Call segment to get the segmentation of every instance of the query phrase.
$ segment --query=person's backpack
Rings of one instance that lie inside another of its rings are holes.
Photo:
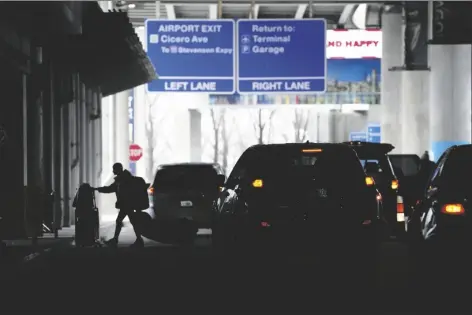
[[[147,210],[149,207],[148,185],[142,177],[139,177],[133,176],[132,180],[133,198],[132,197],[133,201],[132,200],[134,210]]]

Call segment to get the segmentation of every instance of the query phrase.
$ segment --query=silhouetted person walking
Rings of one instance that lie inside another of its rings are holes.
[[[428,151],[425,151],[423,155],[421,156],[420,161],[419,168],[418,172],[416,176],[416,182],[418,197],[421,196],[425,189],[428,181],[434,169],[436,164],[432,161],[430,159]]]
[[[133,176],[128,170],[124,170],[121,163],[115,163],[113,166],[113,173],[116,175],[114,181],[110,186],[100,187],[95,189],[102,193],[116,193],[117,198],[116,207],[119,211],[116,221],[115,233],[113,238],[107,242],[108,245],[115,246],[118,244],[118,239],[123,225],[123,221],[127,215],[128,216],[132,225],[137,238],[135,242],[132,246],[143,246],[144,244],[142,236],[136,223],[136,215],[133,205],[133,194],[132,183]]]

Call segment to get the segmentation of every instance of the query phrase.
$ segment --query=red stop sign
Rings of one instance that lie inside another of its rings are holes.
[[[129,147],[129,157],[130,161],[136,162],[137,161],[143,156],[143,150],[139,145],[135,144],[131,144]]]

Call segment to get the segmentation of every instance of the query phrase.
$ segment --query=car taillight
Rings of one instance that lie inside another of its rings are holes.
[[[366,185],[369,186],[370,186],[374,185],[375,181],[374,181],[373,177],[366,177],[365,182],[366,180]]]
[[[441,207],[441,212],[445,214],[452,215],[463,215],[465,212],[465,210],[462,204],[446,204]]]
[[[262,188],[263,186],[263,180],[261,179],[256,179],[252,182],[252,186],[255,188]]]
[[[397,222],[403,222],[405,221],[404,212],[404,208],[403,197],[399,196],[397,196]]]
[[[395,190],[399,188],[399,184],[398,180],[392,180],[391,187],[394,191]]]
[[[262,221],[261,223],[261,227],[270,227],[270,223],[266,222],[267,221]]]

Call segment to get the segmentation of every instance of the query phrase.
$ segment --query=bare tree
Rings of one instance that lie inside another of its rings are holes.
[[[224,171],[226,175],[228,171],[228,159],[230,152],[230,143],[232,136],[234,132],[235,122],[233,118],[233,124],[228,130],[227,112],[223,110],[222,116],[223,116],[221,128],[221,139],[222,143],[221,158],[221,165]]]
[[[155,130],[154,122],[154,118],[152,114],[154,105],[157,102],[159,95],[158,95],[151,99],[149,93],[145,90],[146,108],[147,113],[146,116],[147,118],[145,131],[146,133],[147,145],[145,155],[147,157],[146,174],[148,180],[151,180],[153,177],[153,172],[154,160],[153,156],[155,145],[155,138],[154,134]]]
[[[306,141],[307,135],[307,130],[309,123],[309,111],[305,109],[295,109],[294,114],[294,119],[292,123],[294,131],[294,142],[297,143],[301,143]]]
[[[247,149],[248,145],[247,141],[247,137],[243,136],[246,135],[242,131],[241,129],[243,128],[236,119],[237,118],[233,117],[233,129],[235,130],[237,138],[236,142],[239,152],[243,153],[242,152]]]
[[[270,110],[269,115],[266,119],[263,114],[263,110],[262,109],[258,109],[257,115],[253,126],[257,143],[258,144],[264,144],[266,138],[269,142],[270,140],[270,132],[268,132],[269,134],[265,138],[265,133],[266,129],[270,129],[271,123],[276,111],[275,109]]]
[[[213,129],[213,162],[220,164],[224,172],[226,173],[228,168],[228,157],[230,149],[230,140],[233,133],[233,128],[228,129],[228,125],[226,117],[226,109],[219,109],[217,113],[215,110],[211,109],[210,112],[212,121]]]
[[[224,123],[224,115],[221,110],[217,113],[214,109],[210,109],[210,113],[212,121],[213,131],[213,163],[218,163],[219,159],[220,147],[220,130],[222,126]]]
[[[157,129],[162,126],[167,127],[164,123],[167,118],[167,115],[163,115],[157,119],[154,119],[154,136],[155,140],[154,141],[153,162],[152,173],[154,177],[157,166],[162,163],[161,160],[168,161],[169,155],[170,157],[172,152],[173,148],[170,141],[169,142],[170,137],[164,133],[161,133],[162,129]],[[156,153],[158,157],[163,157],[162,159],[156,158],[155,159]]]
[[[159,95],[155,96],[152,99],[147,91],[145,91],[146,101],[146,108],[147,112],[146,115],[147,119],[145,128],[147,143],[145,155],[147,157],[146,174],[148,180],[153,180],[156,167],[156,161],[154,157],[154,153],[158,150],[162,152],[166,151],[168,152],[172,150],[172,148],[168,140],[168,137],[159,137],[159,132],[158,128],[162,125],[166,117],[165,113],[161,113],[159,118],[156,117],[154,109],[156,104],[159,99]]]

